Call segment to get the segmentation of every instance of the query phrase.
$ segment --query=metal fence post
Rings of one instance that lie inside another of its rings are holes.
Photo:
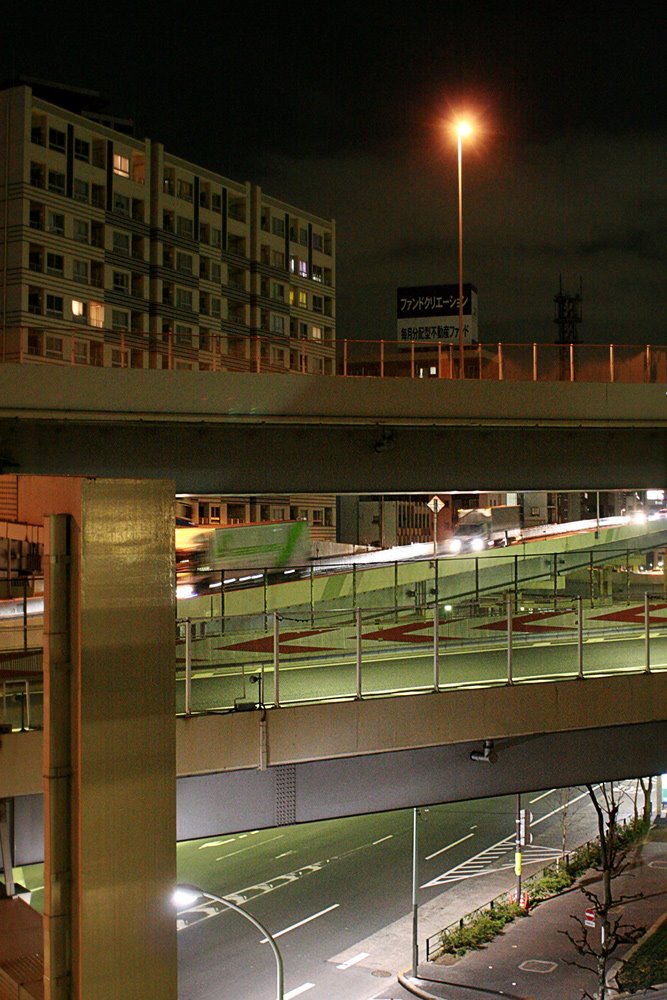
[[[434,682],[434,692],[439,692],[439,606],[437,600],[434,602],[433,617],[433,660]]]
[[[310,571],[310,613],[311,627],[314,627],[314,567],[311,562]]]
[[[394,620],[398,623],[398,588],[399,578],[398,561],[394,561]]]
[[[508,592],[506,599],[507,627],[507,685],[513,685],[512,639],[512,595]]]
[[[583,600],[581,596],[577,596],[577,600],[578,639],[578,679],[584,680],[583,653]]]
[[[649,594],[645,592],[644,599],[644,614],[645,636],[645,673],[651,673],[650,664],[650,611]]]
[[[191,641],[191,622],[189,618],[185,620],[185,715],[189,717],[192,713],[192,664]]]
[[[277,610],[274,614],[273,647],[274,690],[274,703],[276,707],[280,707],[279,684],[279,616]]]
[[[362,610],[359,606],[355,608],[356,630],[356,700],[362,700]]]

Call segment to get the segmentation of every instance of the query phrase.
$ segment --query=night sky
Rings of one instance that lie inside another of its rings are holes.
[[[464,151],[464,278],[478,287],[480,340],[554,341],[553,301],[560,275],[573,292],[583,280],[583,341],[667,343],[667,144],[667,5],[655,2],[627,5],[593,2],[468,2],[292,5],[250,2],[213,9],[205,4],[98,3],[95,7],[66,1],[56,4],[27,2],[3,20],[0,79],[22,74],[98,90],[108,97],[115,113],[136,119],[138,133],[164,142],[170,151],[236,179],[260,182],[268,193],[337,221],[338,336],[394,338],[396,286],[458,281],[456,146],[443,130],[442,121],[460,110],[471,110],[481,129]]]

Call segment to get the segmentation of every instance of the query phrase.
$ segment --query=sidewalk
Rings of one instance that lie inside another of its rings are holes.
[[[416,996],[452,1000],[470,1000],[474,998],[500,996],[514,1000],[564,1000],[579,997],[585,988],[592,992],[595,984],[594,976],[567,963],[580,958],[562,931],[568,929],[575,935],[579,927],[570,917],[575,914],[583,919],[587,901],[576,889],[540,905],[526,917],[516,921],[485,947],[449,964],[445,958],[435,963],[421,963],[418,969],[419,977],[413,981],[408,974],[399,975],[399,982]],[[667,891],[667,842],[650,842],[638,848],[631,870],[615,882],[616,894],[632,894],[641,891],[646,895]],[[667,893],[659,896],[629,904],[624,909],[624,922],[651,927],[667,908]],[[480,904],[471,897],[469,887],[464,890],[470,911]],[[485,881],[487,901],[497,892]],[[587,886],[595,886],[595,879],[589,875],[583,877]],[[443,920],[442,927],[458,918],[454,916]],[[650,997],[657,998],[660,994],[651,992]]]

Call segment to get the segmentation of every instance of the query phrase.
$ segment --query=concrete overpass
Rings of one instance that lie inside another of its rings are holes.
[[[551,489],[560,490],[662,487],[667,480],[667,401],[663,384],[540,383],[283,376],[264,374],[126,370],[6,364],[0,367],[0,469],[9,472],[174,479],[177,492],[409,492],[428,491],[444,481],[453,490]]]
[[[77,483],[31,484],[33,513],[69,516],[54,523],[50,546],[47,684],[50,693],[45,745],[47,996],[55,998],[73,976],[76,996],[90,995],[91,983],[105,983],[101,997],[141,996],[144,980],[166,998],[175,997],[175,933],[164,895],[175,877],[176,804],[168,785],[181,773],[179,811],[202,831],[305,820],[338,813],[385,808],[662,770],[667,733],[664,673],[280,709],[273,712],[183,719],[174,728],[169,689],[174,665],[168,637],[173,610],[170,495],[177,491],[406,492],[429,490],[446,476],[450,489],[608,489],[664,485],[666,466],[665,387],[660,385],[520,384],[387,381],[173,372],[112,371],[5,365],[0,370],[0,454],[5,472],[101,478]],[[0,774],[18,776],[16,794],[41,781],[41,735],[32,733],[2,737]],[[499,741],[501,753],[493,768],[469,762],[470,745],[488,737]],[[127,886],[126,858],[150,839],[154,848],[140,879]],[[129,477],[145,481],[136,500]],[[247,799],[246,810],[231,805],[234,797]],[[76,966],[67,968],[72,940]],[[215,806],[199,810],[204,795]]]

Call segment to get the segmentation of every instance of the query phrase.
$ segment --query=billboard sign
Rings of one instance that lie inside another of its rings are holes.
[[[458,343],[459,333],[459,284],[400,287],[397,292],[397,339],[402,342],[431,342]],[[463,284],[463,323],[464,343],[469,344],[478,342],[477,290],[472,284]]]

